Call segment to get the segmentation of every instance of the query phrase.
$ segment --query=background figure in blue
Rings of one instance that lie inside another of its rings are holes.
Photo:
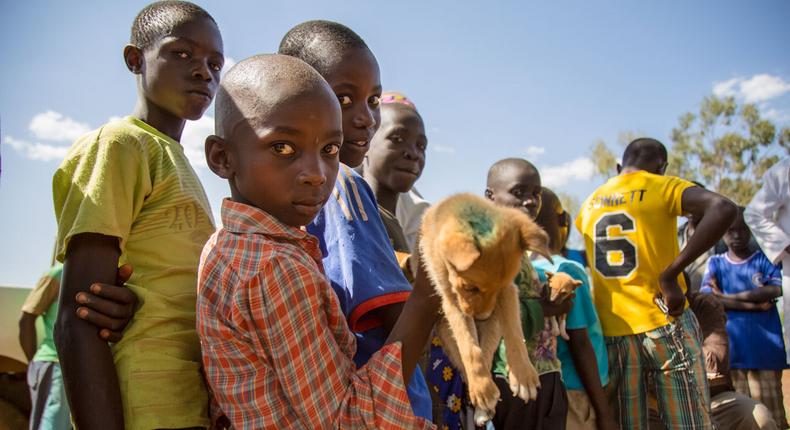
[[[56,263],[38,282],[27,298],[22,307],[22,315],[19,322],[19,341],[29,362],[27,380],[30,388],[31,402],[30,430],[62,430],[71,429],[70,412],[53,337],[53,330],[58,310],[58,297],[63,267],[62,263]],[[42,317],[44,328],[44,337],[37,347],[36,318]]]
[[[744,208],[740,207],[735,220],[723,237],[728,251],[710,258],[700,291],[714,294],[725,307],[727,316],[726,327],[730,342],[730,361],[733,384],[737,392],[751,397],[767,406],[771,411],[778,426],[783,429],[788,427],[784,409],[781,382],[783,369],[787,368],[781,323],[774,300],[782,295],[782,277],[780,267],[771,263],[762,251],[752,251],[749,245],[751,233],[743,218]]]

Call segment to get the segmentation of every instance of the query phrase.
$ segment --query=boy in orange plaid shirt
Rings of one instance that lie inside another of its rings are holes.
[[[317,239],[303,230],[331,195],[338,169],[338,155],[343,137],[340,106],[331,88],[317,72],[298,59],[280,55],[260,55],[240,62],[224,77],[216,101],[216,135],[206,138],[207,165],[219,176],[229,180],[232,197],[222,202],[222,228],[211,237],[202,253],[198,279],[198,329],[207,379],[220,408],[236,429],[291,428],[431,428],[430,423],[413,415],[403,381],[409,379],[436,318],[437,302],[431,299],[431,287],[415,288],[384,347],[359,370],[352,359],[357,346],[334,293],[324,275]]]

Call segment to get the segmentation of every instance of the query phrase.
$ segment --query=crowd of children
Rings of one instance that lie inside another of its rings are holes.
[[[441,307],[421,264],[418,235],[420,215],[427,205],[413,187],[426,165],[426,126],[414,102],[402,94],[382,92],[377,58],[360,36],[340,23],[308,20],[285,34],[276,53],[244,58],[219,80],[224,61],[221,31],[209,13],[190,2],[168,0],[147,5],[135,18],[123,58],[137,82],[138,100],[131,114],[85,135],[74,144],[52,179],[58,230],[56,258],[64,263],[43,279],[23,308],[20,340],[29,359],[34,412],[30,428],[131,429],[400,428],[474,428],[462,375],[449,363],[432,331]],[[501,398],[488,429],[696,429],[787,428],[781,389],[781,373],[787,366],[781,323],[774,301],[782,295],[782,269],[751,244],[743,213],[726,198],[679,178],[664,175],[668,158],[665,147],[655,139],[639,138],[627,145],[617,174],[587,198],[574,222],[554,192],[542,186],[539,169],[526,160],[511,157],[492,164],[483,194],[497,205],[521,209],[549,234],[552,260],[526,254],[516,277],[525,343],[541,381],[537,399],[526,403],[510,392],[502,344],[491,367]],[[221,228],[216,230],[208,200],[179,143],[185,121],[199,119],[214,100],[216,133],[206,138],[206,159],[211,172],[228,181],[230,196],[221,202]],[[566,301],[548,301],[546,279],[561,271],[582,284]],[[564,246],[574,225],[584,238],[586,260],[574,261]],[[567,339],[559,338],[543,318],[565,315]],[[49,328],[38,352],[32,323],[42,314]],[[676,232],[680,215],[690,219],[679,250]],[[726,253],[703,258],[723,235]],[[691,277],[685,271],[694,261],[704,276]]]

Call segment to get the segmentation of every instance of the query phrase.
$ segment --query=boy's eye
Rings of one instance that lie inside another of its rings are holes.
[[[338,99],[342,107],[343,106],[347,106],[351,104],[352,104],[352,100],[350,96],[344,95],[338,95]]]
[[[184,51],[176,51],[176,54],[179,58],[186,59],[190,58],[190,54],[188,52]]]
[[[381,96],[377,95],[369,98],[369,104],[376,107],[380,105],[380,97]]]
[[[422,141],[417,143],[417,147],[422,151],[425,151],[427,148],[427,142],[422,142]]]
[[[334,144],[330,144],[326,145],[323,149],[323,152],[328,155],[332,155],[333,156],[338,154],[340,150],[340,145],[333,143]]]
[[[217,72],[220,72],[222,68],[222,65],[215,63],[210,63],[210,67],[213,68],[211,69]]]
[[[272,149],[276,154],[281,155],[291,155],[295,153],[295,151],[293,147],[289,144],[285,143],[276,143],[272,145]]]
[[[403,138],[399,135],[392,135],[391,138],[392,141],[396,143],[401,143],[403,142]]]

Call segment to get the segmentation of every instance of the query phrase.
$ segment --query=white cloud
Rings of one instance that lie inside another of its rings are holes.
[[[545,151],[545,147],[529,146],[525,149],[525,153],[530,157],[533,158],[537,158],[544,154],[546,150]]]
[[[184,148],[184,151],[191,164],[196,167],[207,167],[204,150],[206,137],[214,133],[214,118],[204,114],[198,121],[187,121],[183,130],[180,142]]]
[[[65,157],[69,149],[69,146],[61,146],[46,144],[35,142],[29,142],[22,140],[16,139],[10,136],[6,136],[4,142],[12,148],[27,158],[32,160],[45,161],[60,161]]]
[[[85,123],[81,123],[74,120],[59,113],[51,110],[35,115],[32,119],[29,125],[29,129],[37,139],[51,141],[72,142],[82,135],[90,131],[90,126]]]
[[[429,146],[434,152],[441,153],[453,154],[457,151],[454,147],[445,145],[437,144],[432,144]]]
[[[592,178],[594,171],[594,166],[591,160],[585,157],[580,157],[560,165],[552,166],[544,166],[539,169],[543,186],[549,187],[560,187],[571,181],[586,181]]]
[[[735,78],[722,82],[715,82],[713,88],[713,93],[717,96],[734,96],[744,100],[746,103],[754,103],[766,101],[781,96],[790,91],[790,82],[785,81],[782,77],[765,74],[760,74],[747,78]]]
[[[742,78],[735,78],[722,82],[718,82],[714,83],[713,90],[714,95],[718,97],[734,96],[738,93],[736,87],[742,80]]]
[[[780,124],[790,122],[790,113],[785,111],[773,108],[763,109],[763,114],[764,118],[768,119]]]

